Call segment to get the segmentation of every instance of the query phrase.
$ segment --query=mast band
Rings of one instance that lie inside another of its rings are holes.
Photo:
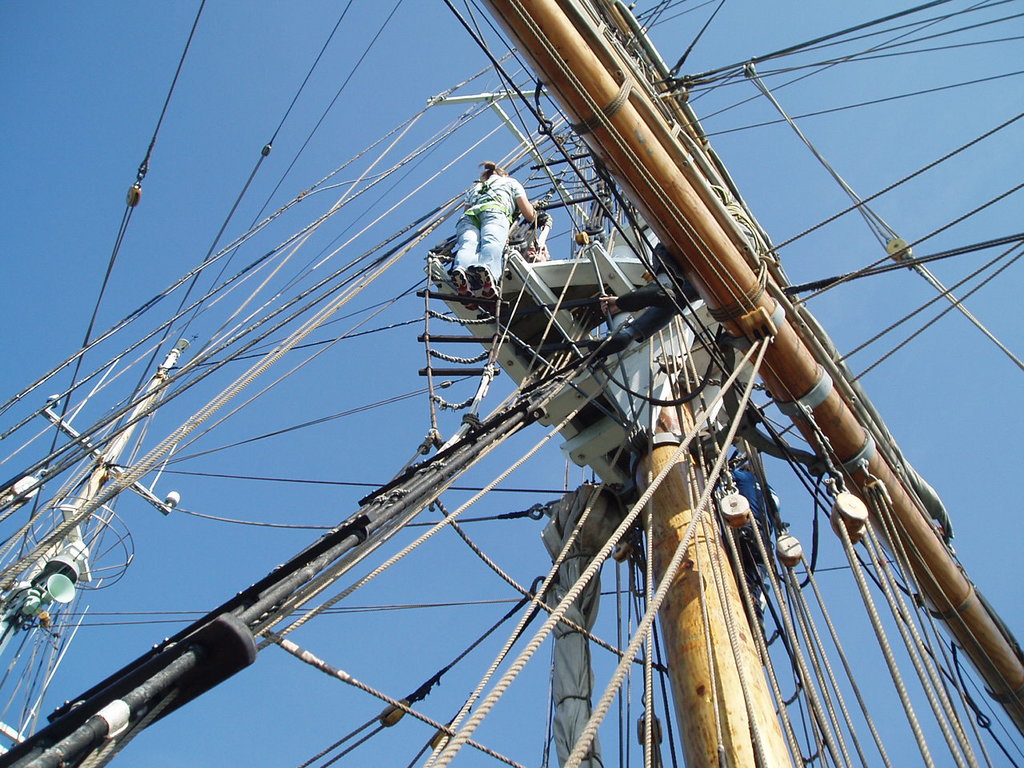
[[[601,126],[618,112],[626,102],[634,86],[632,79],[627,76],[613,100],[597,114],[576,124],[570,124],[570,128],[577,134],[589,133]]]
[[[869,433],[865,433],[867,438],[863,446],[854,456],[847,460],[842,462],[842,467],[847,473],[851,473],[861,468],[862,463],[865,469],[869,461],[874,457],[876,450],[875,441]]]
[[[777,402],[776,404],[783,413],[793,419],[803,416],[805,410],[812,410],[822,404],[835,387],[833,381],[827,372],[822,367],[818,365],[819,377],[815,384],[807,393],[793,401]]]
[[[969,590],[967,594],[959,604],[944,611],[929,608],[928,611],[931,616],[947,622],[951,619],[958,618],[968,604],[976,596],[976,590],[973,584],[968,581]]]
[[[122,699],[115,699],[102,708],[95,716],[101,719],[107,725],[107,731],[105,738],[109,740],[115,738],[127,730],[131,714],[130,706]]]
[[[682,442],[682,436],[678,434],[669,432],[659,432],[652,437],[652,447],[667,446],[679,446]]]

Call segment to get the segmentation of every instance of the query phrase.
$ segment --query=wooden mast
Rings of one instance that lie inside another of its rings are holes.
[[[769,273],[767,287],[760,282],[753,262],[705,180],[701,177],[645,84],[633,81],[630,67],[600,32],[600,20],[575,0],[487,0],[495,16],[563,108],[576,122],[576,128],[648,221],[657,236],[683,268],[713,312],[734,337],[773,337],[762,371],[763,380],[777,401],[807,407],[813,421],[797,417],[796,424],[815,446],[818,433],[826,439],[843,467],[851,490],[865,498],[873,491],[889,495],[899,531],[900,546],[913,555],[911,566],[932,610],[939,615],[1019,729],[1024,731],[1024,666],[1013,641],[1001,628],[1000,621],[984,603],[914,497],[874,444],[849,403],[834,389],[806,342],[771,296],[779,293]]]
[[[769,766],[780,768],[792,765],[775,711],[737,585],[714,518],[707,516],[688,546],[687,557],[661,610],[661,627],[670,658],[669,669],[684,758],[686,766]],[[651,531],[655,577],[659,582],[693,517],[695,503],[700,494],[694,467],[684,460],[676,464],[651,498]],[[674,413],[662,410],[653,449],[643,462],[639,482],[645,485],[648,477],[657,476],[676,454],[681,431]]]

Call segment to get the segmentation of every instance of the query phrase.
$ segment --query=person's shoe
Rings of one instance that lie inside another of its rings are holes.
[[[473,297],[466,271],[461,266],[453,269],[450,273],[451,280],[459,297],[464,298],[471,298]],[[464,307],[471,311],[478,309],[478,305],[470,302],[462,302]]]
[[[468,276],[474,295],[478,296],[485,299],[493,299],[497,298],[497,294],[492,276],[487,268],[479,265],[467,268]],[[473,284],[479,282],[479,287]]]
[[[468,283],[469,290],[475,294],[482,288],[482,279],[481,270],[485,273],[487,272],[485,268],[478,266],[470,266],[465,271]]]

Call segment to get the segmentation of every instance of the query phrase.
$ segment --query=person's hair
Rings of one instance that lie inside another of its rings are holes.
[[[486,161],[480,164],[484,171],[485,178],[489,179],[492,175],[507,176],[509,175],[507,171],[491,161]]]

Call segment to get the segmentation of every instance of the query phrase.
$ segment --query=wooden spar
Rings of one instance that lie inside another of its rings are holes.
[[[687,557],[661,610],[661,626],[670,660],[670,676],[684,758],[686,766],[720,766],[722,754],[728,766],[792,766],[737,586],[715,519],[706,515],[687,549]],[[673,468],[651,498],[654,578],[659,581],[693,517],[695,503],[700,494],[693,468],[684,460]],[[644,460],[638,481],[642,485],[661,471],[677,452],[679,427],[673,412],[664,409],[658,421],[658,433],[675,440],[656,440],[651,453]],[[733,626],[732,640],[728,627]],[[752,734],[757,733],[757,746]]]
[[[793,403],[812,393],[813,426],[801,417],[794,421],[814,446],[818,429],[842,463],[864,457],[867,464],[851,463],[846,471],[852,490],[866,499],[874,477],[890,496],[902,548],[911,553],[915,575],[932,609],[940,617],[1019,729],[1024,733],[1024,667],[1013,640],[1001,628],[1000,621],[984,603],[914,497],[873,444],[851,407],[833,387],[822,393],[823,371],[799,332],[786,319],[771,296],[774,285],[765,290],[721,208],[645,85],[631,79],[631,67],[601,34],[598,19],[574,0],[487,0],[495,16],[563,108],[576,122],[579,132],[617,180],[729,332],[736,337],[773,336],[762,370],[762,378],[777,401]]]

